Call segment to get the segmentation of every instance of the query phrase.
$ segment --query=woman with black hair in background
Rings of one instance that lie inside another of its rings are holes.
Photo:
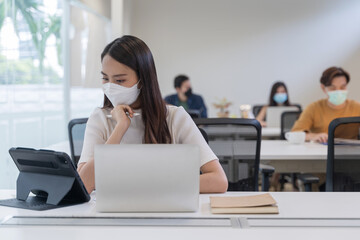
[[[266,127],[266,120],[265,122],[267,107],[270,106],[291,106],[289,99],[288,91],[286,86],[284,82],[279,81],[274,83],[271,89],[271,91],[268,105],[262,107],[260,111],[256,117],[256,120],[258,120],[262,126],[262,127]]]

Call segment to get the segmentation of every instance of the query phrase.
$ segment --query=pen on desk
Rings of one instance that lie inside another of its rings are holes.
[[[136,116],[140,116],[140,113],[133,113],[134,118]],[[112,118],[112,115],[106,115],[107,118]],[[129,114],[127,111],[126,114],[127,115],[129,116]]]

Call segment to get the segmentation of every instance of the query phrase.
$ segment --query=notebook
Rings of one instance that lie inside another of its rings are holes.
[[[339,145],[355,145],[360,146],[360,140],[354,139],[337,138],[334,138],[334,144]]]
[[[360,140],[352,139],[338,138],[334,138],[334,145],[345,145],[360,146]],[[322,143],[320,144],[327,145],[328,145],[328,142],[324,142],[326,143]]]
[[[215,214],[278,214],[279,212],[276,203],[275,199],[268,193],[264,194],[248,196],[244,196],[232,197],[233,196],[219,197],[211,196],[210,199],[211,212]]]
[[[197,211],[199,203],[200,154],[198,146],[194,145],[180,144],[121,144],[111,145],[107,144],[105,145],[96,145],[94,154],[95,166],[96,206],[96,210],[100,212],[178,212]]]

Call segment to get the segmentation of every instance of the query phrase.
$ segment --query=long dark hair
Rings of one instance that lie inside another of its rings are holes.
[[[285,106],[289,106],[291,105],[289,100],[289,96],[287,88],[284,82],[278,81],[279,82],[275,82],[272,87],[269,100],[269,106],[278,106],[278,105],[274,100],[273,98],[276,93],[277,93],[277,89],[280,87],[284,87],[287,94],[287,100],[283,103]]]
[[[154,60],[151,52],[147,45],[143,41],[138,38],[133,36],[126,35],[116,39],[107,45],[101,55],[101,61],[108,54],[117,61],[129,67],[136,72],[139,81],[139,85],[141,88],[139,98],[142,112],[141,113],[142,118],[145,127],[144,140],[145,143],[171,143],[171,135],[166,121],[167,111],[166,106],[161,95],[157,78]],[[113,106],[109,99],[104,94],[104,99],[103,108],[113,108]]]

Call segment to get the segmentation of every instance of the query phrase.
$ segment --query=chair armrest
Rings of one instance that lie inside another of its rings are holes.
[[[275,170],[275,168],[269,165],[261,164],[259,165],[259,169],[261,173],[265,173],[272,174]]]
[[[313,183],[317,183],[319,182],[319,178],[310,174],[299,174],[298,178],[305,184]]]

